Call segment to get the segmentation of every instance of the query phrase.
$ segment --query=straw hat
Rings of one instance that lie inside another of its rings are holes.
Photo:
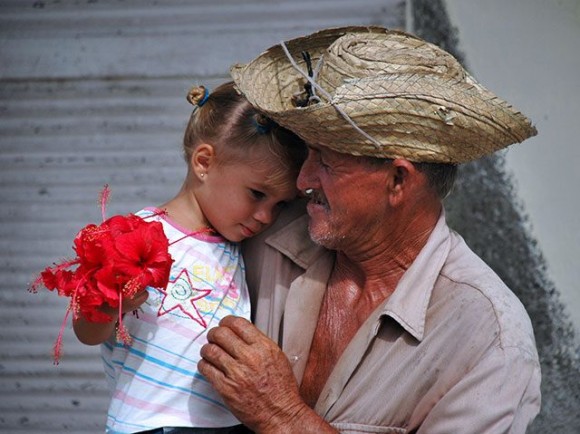
[[[324,30],[273,46],[246,65],[235,65],[230,72],[237,87],[253,105],[275,121],[299,135],[308,143],[325,146],[342,153],[390,158],[401,157],[420,162],[462,163],[473,160],[535,135],[537,131],[526,117],[475,81],[449,53],[412,35],[379,27],[345,27]],[[304,56],[303,51],[310,55],[310,66]],[[309,94],[306,87],[313,89]]]

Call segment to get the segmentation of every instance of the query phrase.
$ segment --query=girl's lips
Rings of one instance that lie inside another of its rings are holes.
[[[247,237],[251,237],[255,235],[255,233],[257,232],[253,231],[244,225],[241,225],[241,229],[243,236]]]

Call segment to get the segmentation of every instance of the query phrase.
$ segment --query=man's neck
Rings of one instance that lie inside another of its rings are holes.
[[[410,266],[427,242],[439,218],[439,212],[435,212],[428,214],[418,215],[400,220],[400,224],[394,223],[381,234],[376,234],[375,238],[377,241],[363,248],[348,251],[346,250],[337,252],[335,266],[332,273],[332,277],[342,280],[349,280],[364,292],[377,293],[378,298],[385,298],[392,293],[401,277]]]

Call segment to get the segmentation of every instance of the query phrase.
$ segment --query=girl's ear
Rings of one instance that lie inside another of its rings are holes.
[[[206,143],[202,143],[196,147],[192,154],[191,159],[191,167],[195,175],[199,180],[203,180],[211,168],[212,166],[216,164],[216,159],[215,150],[213,146]]]

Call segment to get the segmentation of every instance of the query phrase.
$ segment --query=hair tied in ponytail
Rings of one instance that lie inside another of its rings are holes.
[[[208,89],[204,86],[193,86],[189,91],[186,97],[187,101],[194,106],[194,111],[198,108],[203,106],[207,101],[209,97],[210,93]]]

